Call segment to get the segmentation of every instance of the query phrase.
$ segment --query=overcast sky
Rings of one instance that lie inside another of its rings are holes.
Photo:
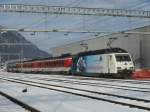
[[[66,29],[89,30],[110,31],[116,31],[132,29],[143,26],[150,25],[150,19],[136,18],[119,17],[97,16],[90,16],[68,15],[61,15],[43,14],[15,13],[2,13],[1,11],[0,16],[0,25],[5,26],[9,28],[30,28],[28,29],[34,28],[53,29],[62,29],[60,28]],[[58,5],[63,6],[77,6],[99,8],[112,8],[131,9],[146,10],[150,10],[150,0],[0,0],[0,4],[31,4],[58,6]],[[37,33],[33,36],[30,35],[30,33],[22,33],[25,37],[31,41],[43,50],[50,52],[50,48],[59,46],[63,45],[77,41],[86,39],[93,38],[95,34],[74,34],[64,35],[64,33]]]

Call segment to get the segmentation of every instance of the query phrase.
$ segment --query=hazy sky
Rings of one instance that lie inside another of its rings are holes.
[[[15,13],[4,13],[0,12],[0,25],[5,26],[9,28],[38,28],[49,29],[47,28],[54,29],[62,29],[60,28],[66,29],[89,30],[110,31],[115,31],[126,30],[135,28],[147,25],[150,25],[150,19],[136,18],[117,17],[99,16],[90,16],[68,15],[57,15],[47,14],[43,14]],[[112,8],[131,9],[146,10],[150,10],[150,0],[0,0],[0,4],[24,4],[22,3],[29,4],[37,4],[44,5],[59,6],[57,5],[64,6],[81,6],[86,7],[107,8]],[[93,38],[95,34],[74,34],[64,35],[64,33],[37,33],[33,36],[30,35],[30,33],[22,33],[25,37],[31,41],[43,50],[48,51],[53,47],[59,46],[73,42],[86,39]]]

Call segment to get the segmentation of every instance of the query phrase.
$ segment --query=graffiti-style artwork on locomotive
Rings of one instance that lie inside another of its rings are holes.
[[[81,57],[78,59],[77,66],[77,72],[86,72],[87,66],[87,62],[86,57]]]
[[[89,56],[84,56],[79,58],[77,65],[77,72],[81,72],[94,73],[101,73],[103,68],[102,63],[103,59],[102,61],[102,56],[100,55],[93,55]]]

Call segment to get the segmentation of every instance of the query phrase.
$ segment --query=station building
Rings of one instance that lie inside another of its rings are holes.
[[[150,32],[150,26],[147,26],[135,29],[126,32],[134,32],[129,34],[123,33],[119,33],[108,35],[104,35],[106,36],[99,37],[92,39],[76,42],[62,46],[57,47],[53,48],[52,49],[53,56],[59,56],[63,54],[68,54],[68,53],[72,54],[76,54],[76,53],[85,51],[96,50],[106,48],[108,48],[110,44],[111,47],[119,47],[124,49],[128,51],[131,55],[133,59],[136,69],[150,69],[150,34],[143,33],[144,32]],[[134,33],[135,32],[137,32],[139,33]],[[140,33],[141,31],[142,33]]]

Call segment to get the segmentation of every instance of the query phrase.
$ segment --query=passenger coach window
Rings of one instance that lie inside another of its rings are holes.
[[[131,59],[129,55],[123,55],[117,54],[116,56],[116,60],[119,61],[131,61]]]

